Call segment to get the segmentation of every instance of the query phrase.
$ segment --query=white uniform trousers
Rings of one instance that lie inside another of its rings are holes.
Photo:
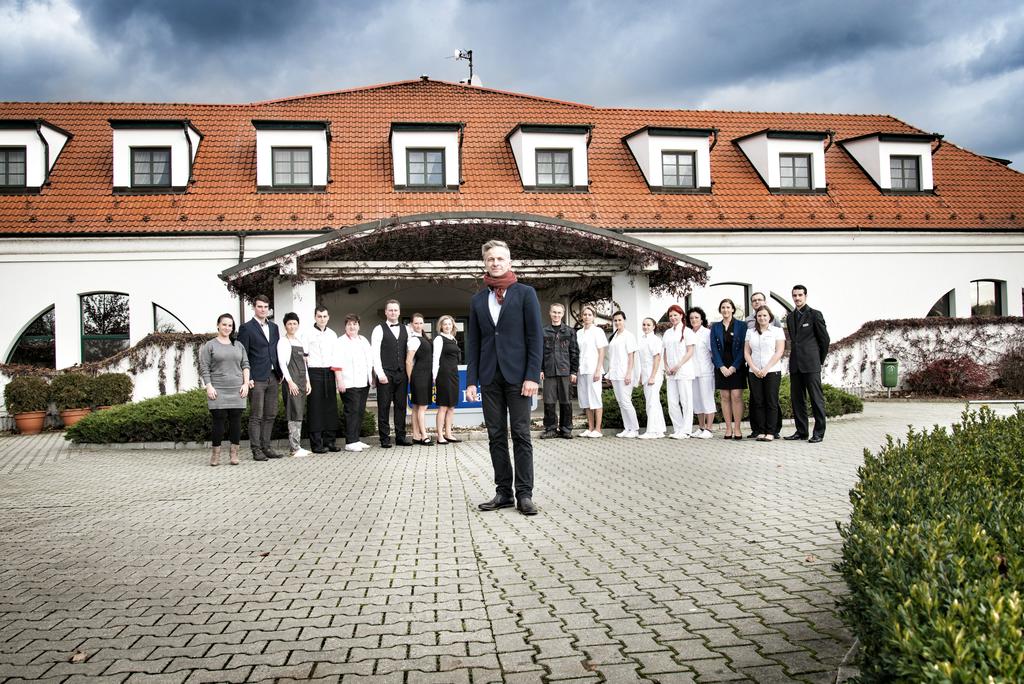
[[[689,435],[693,429],[692,379],[676,379],[671,376],[666,376],[669,413],[675,434],[684,434]]]
[[[632,392],[634,388],[633,384],[626,385],[623,380],[612,380],[613,391],[619,406],[625,431],[638,432],[640,428],[637,414],[632,402]]]
[[[655,384],[651,385],[645,383],[643,386],[647,418],[646,434],[653,435],[663,436],[666,430],[666,426],[663,409],[660,399],[660,393],[664,378],[661,374],[655,379]]]

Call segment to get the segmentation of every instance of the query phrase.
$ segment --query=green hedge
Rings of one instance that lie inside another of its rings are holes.
[[[830,417],[863,412],[863,402],[860,398],[827,384],[822,386],[826,404],[826,415]],[[603,426],[607,428],[620,428],[624,427],[617,401],[611,388],[603,391]],[[792,409],[790,399],[790,376],[783,376],[780,388],[780,407],[784,419],[792,418]],[[633,404],[636,409],[641,427],[646,426],[646,414],[645,401],[642,388],[638,387],[633,390]],[[662,384],[661,397],[666,423],[670,425],[667,406],[667,383]],[[745,389],[743,394],[744,410],[744,421],[749,420],[749,391]],[[721,413],[719,393],[716,391],[716,423],[724,420]],[[810,409],[808,405],[808,413],[810,416]]]
[[[839,526],[843,542],[842,561],[837,565],[851,592],[839,602],[843,618],[860,641],[862,679],[867,682],[1024,682],[1024,611],[1020,597],[1024,586],[1024,486],[1024,412],[1000,419],[987,409],[963,413],[962,422],[948,431],[939,427],[930,432],[909,432],[905,442],[890,441],[876,456],[866,451],[858,482],[850,494],[853,508],[849,524]]]
[[[150,399],[138,403],[118,405],[104,411],[94,412],[67,430],[65,438],[75,443],[183,442],[201,442],[210,440],[211,420],[204,388],[187,392]],[[283,401],[279,395],[278,410],[273,433],[274,438],[287,438],[287,429]],[[360,432],[362,437],[376,434],[376,415],[368,411],[364,416]],[[247,440],[249,412],[247,407],[242,416],[242,438]],[[340,398],[338,403],[340,424],[345,426]],[[308,433],[304,422],[304,435]]]

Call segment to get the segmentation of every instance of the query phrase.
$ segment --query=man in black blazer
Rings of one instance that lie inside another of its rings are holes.
[[[821,381],[821,367],[826,357],[830,341],[823,315],[806,304],[807,288],[802,285],[794,285],[792,295],[796,308],[787,318],[786,325],[791,347],[789,365],[791,384],[791,400],[796,432],[784,439],[791,440],[808,439],[808,421],[805,394],[809,393],[815,422],[813,431],[810,435],[809,443],[818,443],[823,440],[826,426],[825,404]]]
[[[466,341],[467,373],[467,400],[476,402],[480,386],[496,488],[495,498],[478,505],[481,510],[490,511],[515,505],[523,515],[534,515],[538,512],[533,502],[533,458],[530,431],[531,398],[538,393],[543,352],[543,337],[538,296],[533,288],[518,282],[512,270],[508,244],[492,239],[481,247],[486,273],[484,280],[488,287],[472,297]],[[508,442],[509,423],[513,441],[514,471],[510,460]]]
[[[245,349],[250,365],[250,390],[249,394],[250,408],[249,433],[250,444],[254,461],[264,461],[269,458],[281,458],[282,454],[274,451],[270,445],[273,427],[278,407],[278,388],[282,376],[277,359],[277,346],[279,339],[278,325],[268,319],[270,307],[269,297],[257,295],[254,301],[254,317],[240,327],[237,339]]]

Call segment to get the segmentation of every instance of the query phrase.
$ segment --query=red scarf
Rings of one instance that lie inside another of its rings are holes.
[[[493,277],[488,274],[484,274],[484,282],[495,294],[497,303],[502,306],[505,293],[508,287],[517,282],[517,276],[510,270],[503,275],[497,278]]]

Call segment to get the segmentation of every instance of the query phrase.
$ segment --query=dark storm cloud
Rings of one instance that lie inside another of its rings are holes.
[[[473,48],[477,71],[487,86],[603,106],[867,112],[888,112],[927,130],[939,130],[953,141],[989,155],[1008,156],[1024,147],[1015,119],[1024,85],[1024,11],[1018,1],[1000,0],[971,4],[946,0],[833,2],[792,0],[782,2],[643,0],[627,3],[604,0],[521,0],[381,0],[377,1],[281,0],[0,0],[0,43],[4,99],[96,99],[162,101],[247,102],[412,78],[424,73],[445,81],[465,78],[467,64],[449,59],[454,48]]]

